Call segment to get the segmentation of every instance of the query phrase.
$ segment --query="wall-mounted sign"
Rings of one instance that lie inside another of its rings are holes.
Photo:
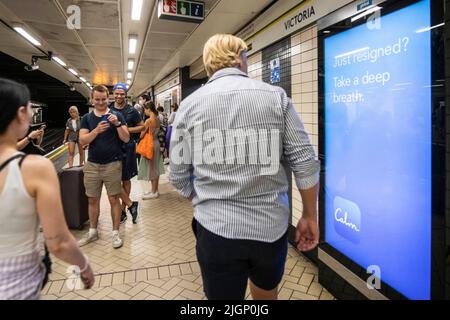
[[[372,0],[365,0],[363,1],[357,5],[357,11],[360,11],[372,5]]]
[[[247,51],[248,56],[277,41],[301,29],[323,17],[337,9],[343,7],[354,0],[337,0],[331,1],[313,0],[303,1],[299,4],[281,16],[269,14],[263,18],[257,19],[253,22],[250,31],[247,27],[236,35],[242,38],[246,41],[247,45],[251,45],[252,48]]]
[[[279,83],[280,81],[280,62],[279,58],[276,58],[272,60],[271,59],[270,64],[271,75],[270,80],[271,84]]]
[[[158,0],[158,19],[164,19],[180,21],[189,22],[200,23],[204,20],[205,10],[205,6],[204,2],[199,1],[165,0]]]

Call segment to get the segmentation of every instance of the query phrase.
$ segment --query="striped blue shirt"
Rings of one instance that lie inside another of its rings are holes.
[[[315,159],[314,150],[291,101],[282,88],[251,79],[237,68],[225,68],[216,72],[206,84],[181,102],[173,128],[171,142],[169,179],[182,196],[187,197],[193,195],[194,216],[201,225],[213,233],[229,239],[245,239],[266,242],[273,242],[281,238],[286,231],[289,223],[288,177],[283,167],[282,162],[292,169],[298,189],[308,189],[316,185],[319,179],[319,161]]]

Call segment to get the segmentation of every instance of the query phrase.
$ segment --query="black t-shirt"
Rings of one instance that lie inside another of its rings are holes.
[[[135,108],[130,105],[127,104],[123,109],[119,109],[115,108],[115,104],[114,102],[110,104],[110,110],[114,111],[121,114],[124,118],[126,122],[128,127],[130,128],[134,127],[138,125],[138,123],[142,121],[142,119],[139,113]],[[139,140],[140,134],[141,133],[134,133],[130,135],[132,139],[137,142]]]
[[[123,152],[121,148],[123,143],[118,134],[117,129],[114,125],[110,124],[110,127],[105,131],[101,133],[89,144],[88,161],[99,164],[105,164],[117,161],[122,161],[123,157]],[[91,131],[97,127],[98,123],[102,121],[102,118],[95,115],[94,110],[90,113],[84,115],[81,121],[81,129],[87,129]],[[126,125],[126,121],[121,114],[110,110],[110,113],[115,114],[122,125]]]

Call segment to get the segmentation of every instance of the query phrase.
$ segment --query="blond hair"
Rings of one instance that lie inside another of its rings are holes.
[[[79,114],[78,108],[75,106],[71,106],[68,111],[69,111],[69,113],[73,111],[74,111],[78,114],[77,115]]]
[[[217,34],[208,39],[204,46],[203,53],[203,62],[206,70],[209,77],[213,75],[218,70],[229,67],[234,67],[238,65],[241,53],[248,49],[246,43],[241,39],[235,36],[228,34]]]

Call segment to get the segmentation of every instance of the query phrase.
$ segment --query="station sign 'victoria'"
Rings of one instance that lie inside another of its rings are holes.
[[[205,10],[205,6],[204,2],[200,1],[162,0],[158,0],[158,19],[164,19],[180,21],[189,22],[200,23],[204,20]]]

